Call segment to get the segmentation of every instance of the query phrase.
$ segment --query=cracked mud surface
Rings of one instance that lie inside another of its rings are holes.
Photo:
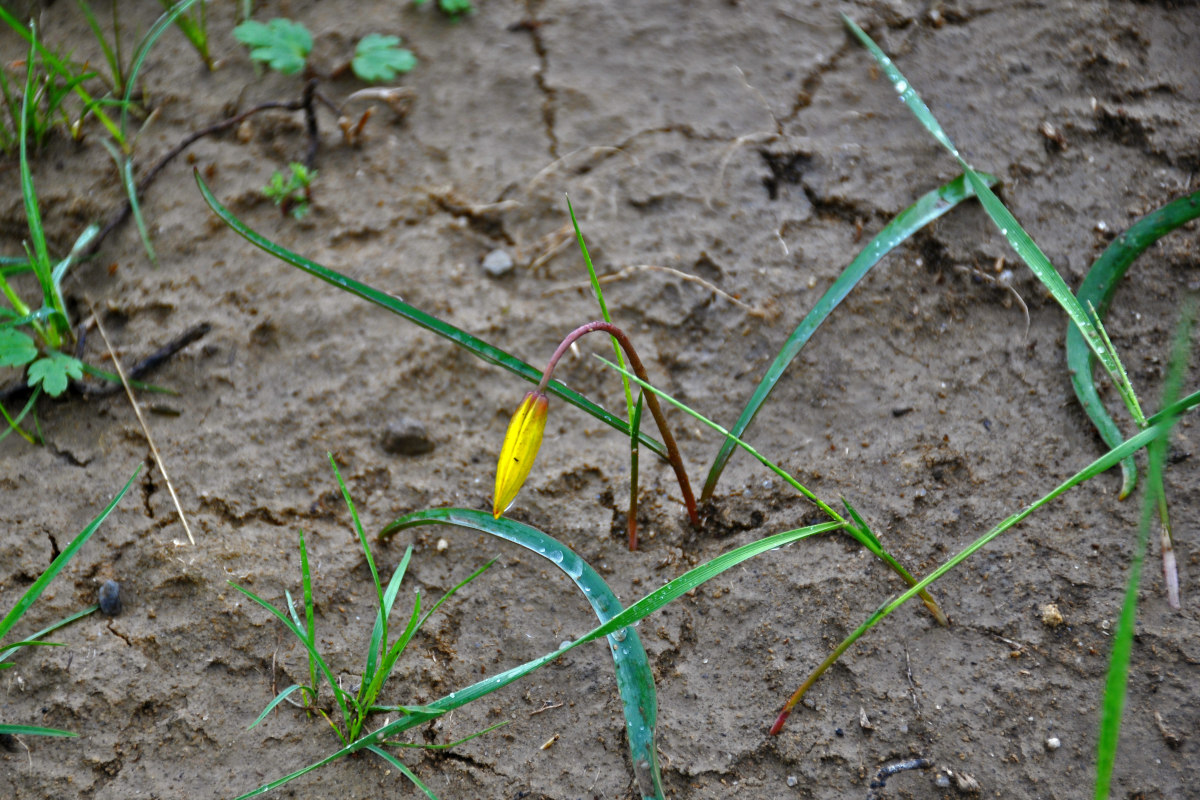
[[[418,97],[402,123],[380,108],[353,149],[324,114],[312,213],[297,224],[257,197],[259,186],[307,146],[299,114],[265,114],[190,149],[217,196],[267,237],[439,316],[540,366],[567,331],[597,315],[569,231],[563,195],[569,192],[601,274],[642,265],[669,267],[738,297],[740,306],[673,272],[634,268],[605,293],[658,385],[725,424],[734,420],[783,340],[867,239],[920,195],[955,177],[955,167],[897,100],[827,4],[489,2],[459,25],[393,3],[263,2],[256,17],[293,16],[309,25],[328,68],[369,31],[400,34],[421,60],[404,82]],[[150,425],[198,538],[189,547],[159,472],[150,470],[17,629],[26,634],[92,601],[105,579],[120,581],[124,614],[79,621],[56,637],[67,647],[23,651],[0,677],[0,719],[76,730],[78,740],[27,739],[30,750],[0,751],[0,795],[18,798],[230,798],[334,750],[326,724],[284,705],[252,732],[245,729],[276,691],[307,674],[302,653],[281,626],[227,585],[231,579],[277,603],[300,586],[296,530],[305,530],[312,556],[320,644],[341,676],[353,683],[368,634],[373,591],[324,454],[335,452],[369,531],[410,510],[449,505],[489,509],[495,459],[510,413],[528,387],[441,340],[255,251],[207,213],[184,158],[169,166],[142,200],[162,264],[148,266],[132,225],[122,227],[68,287],[74,304],[90,298],[127,363],[204,321],[213,330],[148,378],[181,394],[147,399]],[[975,778],[984,797],[1090,797],[1098,708],[1139,513],[1110,473],[1078,489],[986,548],[934,586],[954,625],[943,630],[912,604],[866,635],[818,684],[778,738],[765,735],[785,697],[840,640],[900,586],[881,565],[845,538],[814,539],[748,562],[646,620],[639,628],[659,680],[659,748],[670,797],[861,798],[881,765],[915,756]],[[1104,452],[1071,394],[1063,354],[1065,319],[974,204],[966,203],[899,248],[855,289],[795,361],[746,438],[827,500],[847,496],[902,562],[921,575]],[[1074,287],[1114,234],[1144,213],[1200,185],[1200,12],[1186,4],[844,3],[903,70],[971,161],[1003,178],[1003,198]],[[511,515],[557,536],[596,568],[626,603],[720,551],[817,519],[808,505],[743,455],[731,460],[708,528],[689,529],[667,466],[643,457],[642,552],[623,548],[628,457],[619,435],[556,402],[539,460]],[[420,741],[448,742],[503,719],[512,724],[447,752],[404,756],[440,798],[628,798],[635,792],[610,659],[593,644],[413,735]],[[517,547],[442,528],[420,530],[375,552],[384,573],[415,543],[407,587],[438,595],[492,556],[498,564],[443,608],[402,659],[387,696],[417,704],[544,653],[593,625],[569,581]],[[1193,797],[1200,742],[1196,430],[1186,419],[1176,431],[1168,480],[1185,608],[1167,607],[1155,547],[1145,572],[1114,797]],[[0,609],[9,605],[150,453],[124,397],[115,395],[40,404],[46,448],[3,441]],[[174,33],[152,54],[145,83],[161,114],[137,145],[147,162],[232,108],[299,95],[300,79],[257,75],[229,34],[233,4],[217,3],[209,23],[221,69],[209,75]],[[1198,284],[1195,224],[1145,254],[1118,293],[1108,327],[1149,407],[1155,408],[1179,298]],[[33,166],[53,251],[64,252],[86,221],[100,218],[121,199],[97,131],[81,146],[55,141]],[[377,760],[345,759],[289,786],[299,798],[416,796]],[[612,409],[623,407],[619,383],[602,365],[568,357],[557,376]],[[423,422],[437,447],[423,456],[389,455],[379,443],[388,424],[404,416]],[[42,15],[45,35],[88,54],[94,44],[73,5],[58,2]],[[699,484],[720,441],[674,413],[683,456]],[[18,252],[24,227],[16,169],[3,167],[2,252]],[[926,770],[893,775],[883,797],[955,797]],[[1007,258],[1031,323],[1005,289],[976,277]],[[479,264],[496,247],[511,253],[516,269],[494,280]],[[1053,601],[1066,622],[1046,627],[1038,608]],[[345,79],[321,85],[338,99],[359,87]],[[1045,121],[1063,133],[1065,150],[1038,132]],[[90,336],[87,356],[103,366],[102,343]],[[21,49],[0,35],[6,64]],[[590,336],[580,356],[608,351]]]

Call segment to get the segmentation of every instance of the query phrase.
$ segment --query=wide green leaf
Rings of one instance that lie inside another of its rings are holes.
[[[451,525],[476,530],[519,545],[550,561],[575,583],[601,622],[605,622],[623,610],[619,601],[604,580],[578,555],[552,537],[535,528],[507,518],[497,519],[486,513],[467,509],[436,509],[410,514],[390,524],[379,533],[380,538],[386,538],[401,530],[425,524]],[[662,798],[661,778],[655,745],[657,702],[653,676],[643,645],[636,631],[630,628],[618,639],[614,636],[610,641],[619,693],[622,699],[631,756],[638,782],[644,796]]]
[[[1093,308],[1098,318],[1103,320],[1109,308],[1118,284],[1137,257],[1156,241],[1185,223],[1200,216],[1200,190],[1179,198],[1144,216],[1111,243],[1093,265],[1078,290],[1077,297],[1082,304]],[[1080,404],[1109,448],[1117,447],[1123,440],[1123,435],[1101,401],[1093,377],[1094,355],[1075,325],[1068,324],[1066,336],[1066,357],[1073,387]],[[1119,497],[1124,500],[1136,485],[1137,475],[1133,457],[1121,461],[1123,479]]]

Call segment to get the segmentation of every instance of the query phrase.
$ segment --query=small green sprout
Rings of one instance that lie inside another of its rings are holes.
[[[305,68],[307,57],[313,46],[312,36],[303,24],[284,18],[276,18],[265,24],[251,20],[239,24],[233,31],[234,37],[240,42],[251,48],[250,56],[252,60],[265,63],[272,69],[285,74],[295,74]]]
[[[358,42],[352,68],[356,76],[365,82],[392,81],[398,73],[407,73],[416,66],[417,60],[410,50],[398,47],[401,38],[374,33],[366,36]]]
[[[311,170],[301,163],[293,162],[289,164],[289,173],[287,178],[278,170],[274,172],[268,184],[263,187],[261,192],[264,197],[273,200],[276,206],[280,206],[285,215],[290,214],[295,220],[300,220],[308,213],[311,200],[311,183],[317,176],[317,170]]]
[[[438,0],[437,4],[440,11],[454,19],[466,14],[473,12],[474,8],[470,0]],[[428,0],[414,0],[414,5],[424,5]]]

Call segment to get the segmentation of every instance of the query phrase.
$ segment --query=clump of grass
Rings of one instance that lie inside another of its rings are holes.
[[[329,460],[348,508],[374,584],[377,607],[360,683],[356,690],[348,691],[340,686],[327,659],[318,649],[309,558],[303,532],[299,534],[302,587],[302,619],[289,590],[285,590],[287,613],[245,588],[231,581],[233,587],[270,612],[301,642],[308,656],[309,683],[288,686],[271,700],[249,728],[255,727],[276,707],[295,693],[300,693],[305,708],[325,719],[344,745],[357,741],[365,724],[375,713],[442,713],[441,709],[418,705],[388,705],[380,702],[380,696],[398,660],[413,637],[446,600],[489,568],[494,561],[489,561],[447,592],[423,613],[420,591],[416,592],[409,620],[397,637],[392,637],[389,630],[391,613],[413,552],[411,545],[386,584],[382,582],[369,544],[354,504],[334,459],[330,454]],[[425,746],[384,740],[377,743],[378,754],[399,768],[402,773],[427,794],[429,790],[413,773],[380,748],[392,745],[403,747]],[[333,702],[331,710],[321,704],[322,687],[327,685]],[[495,725],[458,742],[437,747],[449,747],[500,726]]]
[[[0,642],[43,593],[51,582],[73,558],[119,503],[131,487],[141,470],[140,464],[129,480],[102,511],[63,549],[44,572],[29,586],[13,607],[0,621]],[[6,661],[22,648],[32,646],[63,646],[58,643],[43,641],[44,637],[72,622],[94,612],[99,608],[99,604],[93,604],[15,642],[0,643],[0,671],[13,667],[13,663]],[[76,733],[54,728],[17,724],[0,721],[0,735],[36,735],[66,737],[76,737]]]

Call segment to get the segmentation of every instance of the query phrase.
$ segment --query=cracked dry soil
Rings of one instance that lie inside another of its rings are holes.
[[[347,146],[324,110],[312,214],[297,224],[257,197],[259,186],[307,146],[298,114],[264,113],[232,133],[202,140],[161,174],[142,200],[162,263],[148,266],[132,225],[122,226],[68,286],[73,305],[95,302],[122,358],[134,359],[200,322],[213,330],[150,377],[180,394],[146,398],[153,432],[198,538],[188,547],[159,472],[151,469],[20,626],[27,633],[93,600],[105,579],[121,582],[123,614],[83,619],[57,636],[67,647],[22,652],[0,679],[0,718],[76,730],[78,740],[33,739],[0,757],[0,796],[18,798],[230,798],[334,750],[326,725],[284,705],[252,732],[245,729],[277,689],[307,674],[302,653],[281,627],[227,586],[231,578],[277,603],[300,586],[296,529],[306,531],[314,565],[320,645],[352,683],[369,630],[370,580],[324,455],[335,451],[369,530],[409,510],[443,505],[489,508],[493,465],[510,412],[528,387],[439,339],[257,252],[214,220],[194,188],[190,159],[225,203],[263,233],[540,365],[567,331],[597,315],[568,227],[563,193],[571,194],[601,274],[641,265],[667,266],[736,295],[740,305],[670,271],[635,269],[605,289],[615,320],[629,331],[659,386],[729,424],[788,334],[859,248],[895,214],[957,172],[844,32],[836,12],[851,13],[894,58],[974,164],[1003,178],[1002,196],[1074,287],[1111,238],[1138,216],[1196,187],[1200,153],[1200,12],[1190,3],[803,2],[577,3],[489,0],[459,25],[396,2],[260,2],[256,17],[294,16],[315,32],[317,69],[332,67],[369,31],[402,35],[421,63],[403,82],[417,94],[406,120],[375,113],[358,148]],[[946,769],[972,776],[984,798],[1088,798],[1104,673],[1136,532],[1137,501],[1117,502],[1115,473],[1087,484],[1000,538],[934,586],[954,625],[942,630],[915,603],[893,615],[851,649],[774,739],[765,734],[785,697],[836,644],[900,584],[845,538],[812,540],[747,562],[640,625],[658,679],[660,753],[671,798],[862,798],[881,765],[922,756],[935,768],[892,776],[883,798],[962,797],[935,782]],[[899,248],[856,288],[796,360],[747,437],[826,500],[847,496],[904,563],[920,575],[1103,452],[1071,392],[1063,356],[1065,317],[1013,257],[976,204],[966,203]],[[705,529],[688,528],[667,466],[643,459],[642,552],[623,547],[628,457],[619,435],[557,402],[538,463],[512,514],[564,540],[602,573],[625,603],[730,547],[816,519],[811,508],[746,457],[734,456]],[[627,798],[635,794],[610,658],[596,643],[416,733],[418,741],[451,741],[502,719],[512,724],[445,753],[408,752],[405,760],[443,798]],[[590,612],[567,580],[524,551],[462,531],[424,530],[376,550],[384,573],[415,543],[409,588],[439,594],[493,555],[500,561],[438,614],[403,658],[387,696],[417,704],[538,655],[591,628]],[[1145,573],[1114,798],[1196,798],[1200,740],[1196,429],[1188,419],[1177,428],[1168,479],[1185,607],[1168,608],[1154,550]],[[1,443],[0,592],[6,608],[149,454],[127,401],[115,396],[40,403],[46,447]],[[260,101],[296,97],[300,79],[257,74],[230,35],[235,3],[214,3],[209,27],[221,69],[208,74],[174,31],[153,52],[144,77],[157,117],[137,145],[147,164],[193,130]],[[1117,294],[1109,329],[1148,405],[1155,407],[1179,298],[1197,285],[1197,227],[1191,224],[1144,255]],[[121,200],[98,128],[80,145],[54,139],[33,166],[55,252]],[[377,760],[355,757],[308,775],[279,796],[334,798],[416,796]],[[613,409],[623,404],[617,379],[586,355],[608,349],[593,336],[558,376]],[[41,12],[45,37],[99,60],[77,8],[59,1]],[[15,164],[3,165],[2,252],[19,252],[24,223]],[[423,422],[436,448],[416,457],[386,453],[380,437],[401,416]],[[672,413],[693,482],[701,482],[718,438]],[[1005,258],[1031,323],[1005,289],[978,277]],[[515,270],[494,280],[479,265],[497,247],[513,255]],[[123,9],[130,31],[159,13],[154,2]],[[359,88],[347,78],[321,84],[336,99]],[[1055,602],[1065,621],[1047,627],[1038,608]],[[5,64],[21,56],[17,41],[0,35]],[[98,336],[86,355],[103,364]]]

